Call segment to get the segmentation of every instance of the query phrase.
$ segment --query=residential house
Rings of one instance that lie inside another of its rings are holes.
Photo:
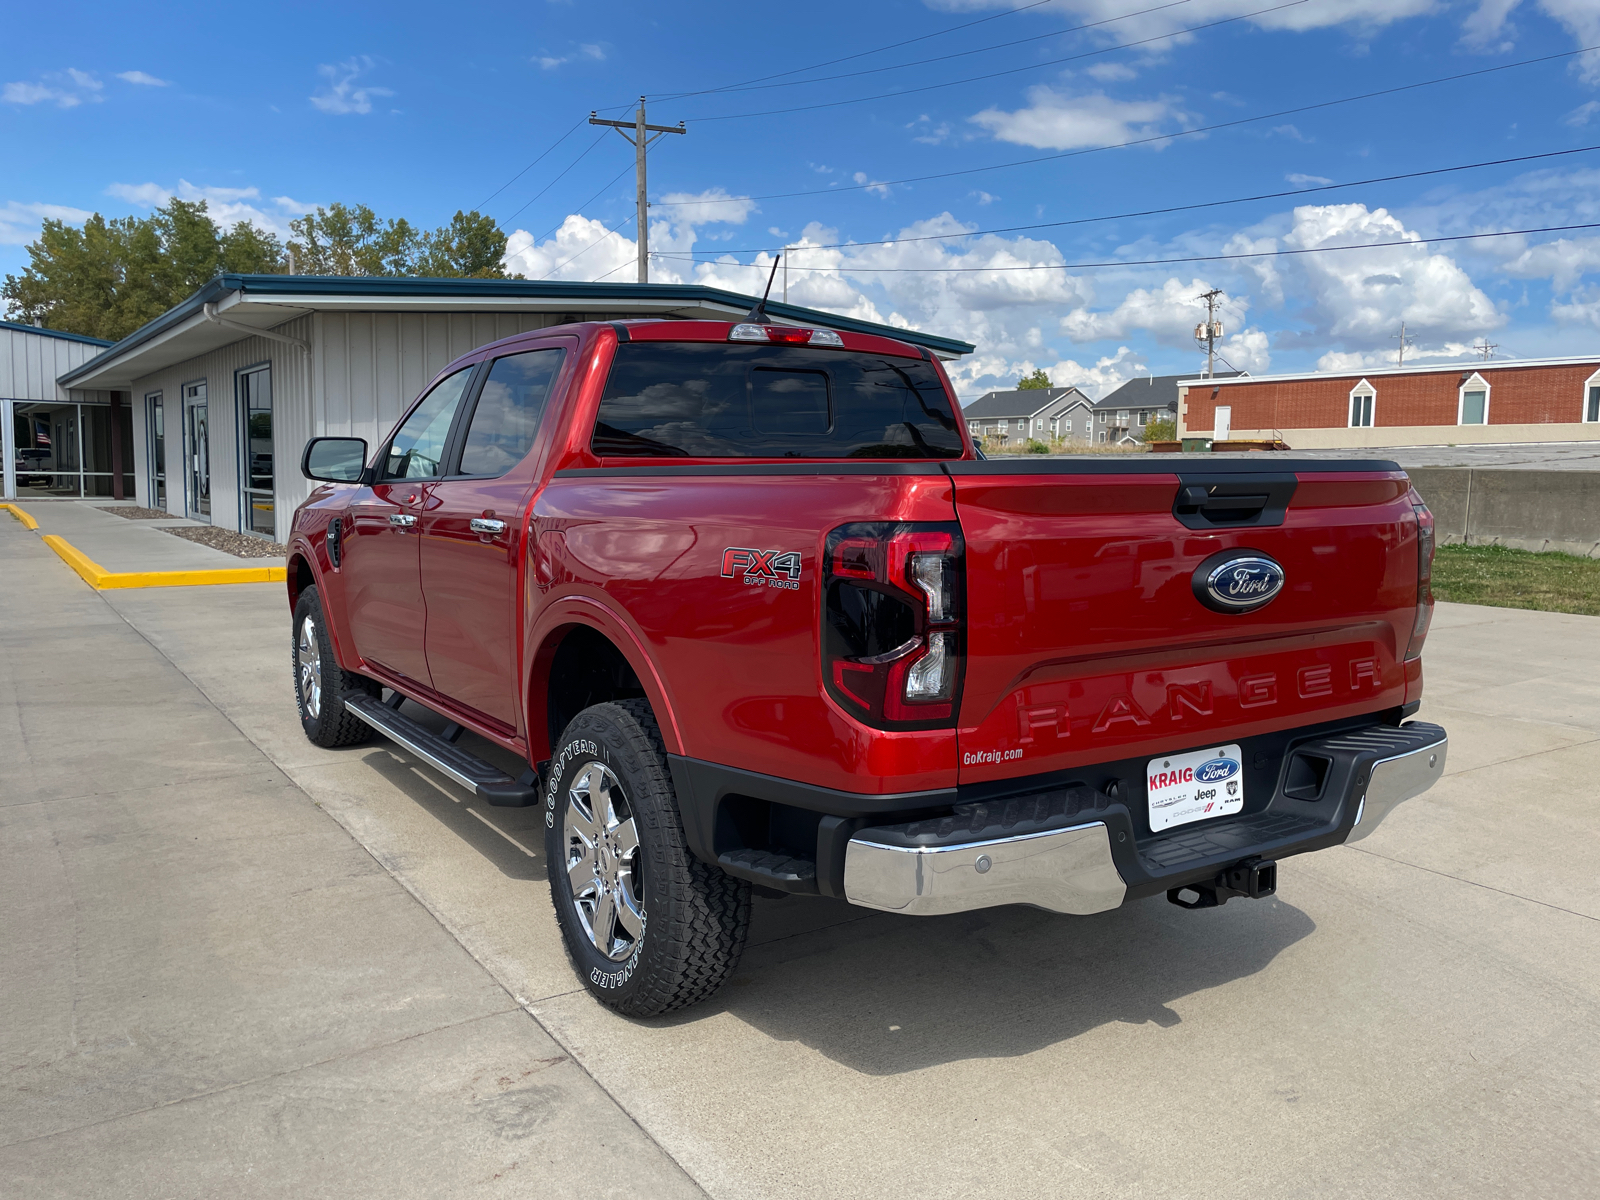
[[[1135,444],[1144,441],[1145,426],[1152,420],[1165,419],[1175,421],[1178,413],[1179,380],[1193,385],[1193,377],[1189,375],[1167,375],[1163,376],[1141,376],[1129,381],[1094,404],[1095,442],[1103,444]],[[1214,378],[1232,378],[1243,373],[1235,372],[1218,372]]]
[[[1087,440],[1090,432],[1092,400],[1077,387],[1054,387],[1038,389],[1016,389],[992,391],[961,407],[973,438],[994,437],[1002,444],[1029,440],[1072,439]]]

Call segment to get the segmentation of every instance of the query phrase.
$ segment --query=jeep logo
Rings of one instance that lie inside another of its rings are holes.
[[[1235,550],[1213,555],[1200,564],[1192,578],[1193,593],[1201,603],[1216,612],[1243,613],[1261,608],[1277,596],[1284,586],[1286,577],[1283,568],[1274,560],[1259,551]]]

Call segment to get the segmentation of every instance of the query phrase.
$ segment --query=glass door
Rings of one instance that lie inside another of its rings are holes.
[[[270,538],[275,537],[274,479],[271,375],[270,366],[241,372],[237,379],[245,433],[242,477],[245,481],[243,496],[244,509],[242,529]]]
[[[184,386],[187,517],[209,523],[211,515],[207,394],[207,383],[202,382]]]
[[[158,392],[146,396],[149,431],[150,485],[151,507],[165,511],[167,507],[167,494],[164,427],[163,394]]]

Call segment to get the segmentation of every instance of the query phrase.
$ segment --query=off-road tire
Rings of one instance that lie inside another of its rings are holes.
[[[302,591],[295,605],[290,644],[292,679],[302,729],[310,741],[325,748],[335,748],[363,743],[371,739],[375,731],[348,711],[343,702],[347,691],[363,691],[372,695],[380,694],[380,687],[375,680],[342,669],[335,658],[316,586],[311,586]],[[302,661],[301,640],[307,621],[310,621],[319,657],[321,683],[320,706],[316,712],[311,711],[302,681]]]
[[[735,970],[746,941],[750,915],[750,885],[698,859],[689,851],[657,721],[646,701],[635,699],[592,705],[572,719],[554,749],[545,792],[546,857],[553,904],[568,953],[586,986],[601,1002],[629,1017],[655,1016],[706,1000],[719,990]],[[589,764],[603,763],[615,776],[638,834],[637,862],[642,876],[643,928],[626,960],[618,961],[600,953],[581,920],[567,869],[567,820],[572,786]]]

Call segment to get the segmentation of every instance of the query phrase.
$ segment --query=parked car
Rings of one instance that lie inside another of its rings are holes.
[[[43,472],[39,469],[51,458],[51,450],[44,448],[23,448],[16,451],[15,472],[18,486],[40,486],[47,485],[50,477],[48,472]]]
[[[361,439],[317,438],[306,446],[301,469],[320,485],[294,516],[288,573],[298,705],[307,737],[332,748],[382,733],[490,804],[542,805],[552,902],[569,952],[592,993],[625,1014],[653,1015],[712,996],[734,970],[746,938],[752,889],[832,897],[878,911],[925,916],[1014,903],[1085,915],[1157,895],[1189,908],[1272,894],[1283,859],[1367,836],[1397,803],[1428,788],[1445,769],[1446,731],[1412,719],[1422,691],[1421,653],[1431,614],[1432,516],[1392,461],[1043,457],[984,462],[975,452],[942,365],[919,348],[885,338],[775,325],[755,314],[744,322],[633,321],[548,328],[483,347],[449,365],[373,454]],[[467,729],[527,763],[515,778],[461,747]],[[400,711],[407,699],[438,715],[442,734]]]

